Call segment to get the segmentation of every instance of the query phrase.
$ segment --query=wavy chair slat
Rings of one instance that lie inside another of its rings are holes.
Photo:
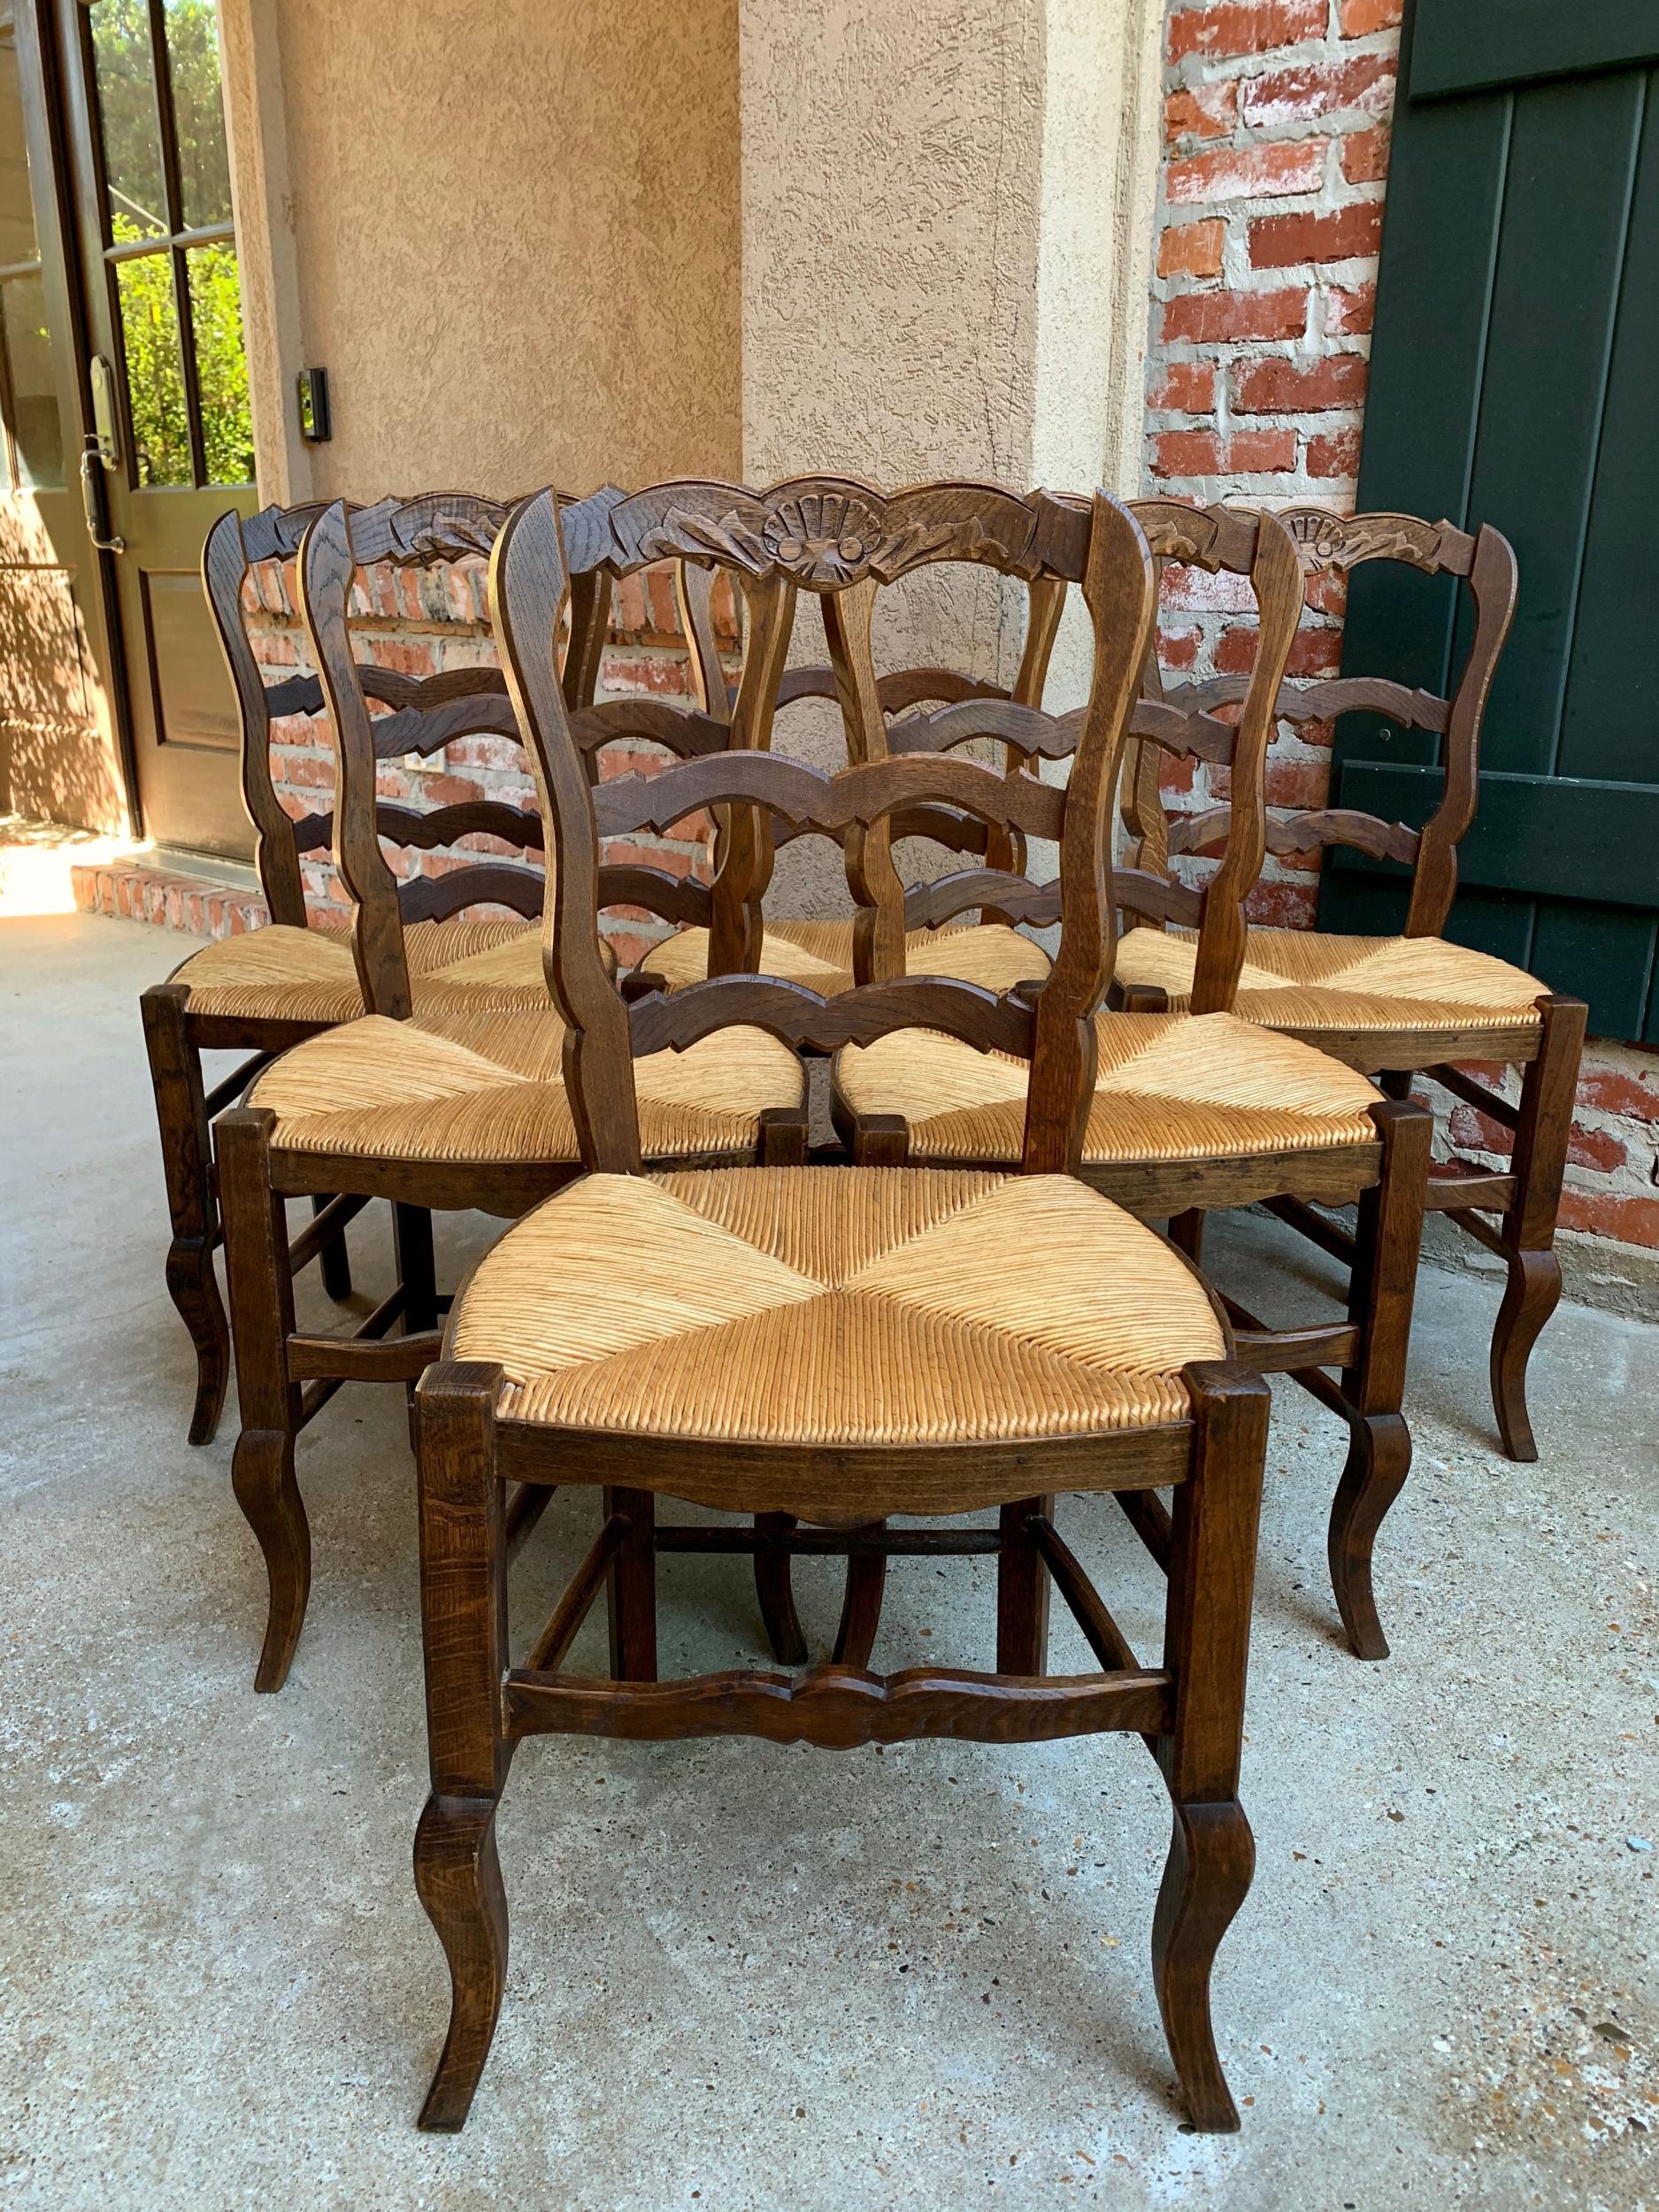
[[[1069,757],[1076,749],[1085,718],[1082,709],[1056,717],[1036,708],[1004,701],[971,702],[945,707],[935,713],[910,716],[889,726],[885,736],[888,751],[895,756],[943,752],[977,739],[1002,741],[1025,758],[1055,760]]]
[[[333,810],[300,818],[292,824],[294,850],[301,855],[315,851],[327,851],[332,846],[334,818]]]
[[[1130,867],[1118,866],[1113,872],[1113,894],[1118,906],[1162,924],[1171,924],[1195,929],[1201,926],[1205,914],[1203,894],[1174,878]]]
[[[541,914],[547,885],[542,872],[508,864],[485,862],[459,867],[435,877],[422,877],[398,886],[397,904],[401,920],[406,926],[420,921],[443,920],[477,905],[503,905],[531,920]]]
[[[885,673],[876,679],[879,702],[884,715],[894,716],[926,701],[946,706],[972,700],[1006,700],[1010,695],[1004,687],[942,668],[919,667]],[[835,703],[838,698],[834,670],[823,664],[787,670],[779,687],[777,703],[780,708],[804,698],[816,698]]]
[[[1411,867],[1416,864],[1420,846],[1420,833],[1402,823],[1386,824],[1379,818],[1353,810],[1311,810],[1269,820],[1266,828],[1267,850],[1279,856],[1310,851],[1325,846],[1340,844]],[[1194,815],[1178,817],[1170,824],[1169,850],[1171,855],[1195,855],[1225,840],[1231,823],[1231,808],[1223,804]]]
[[[1382,678],[1358,676],[1316,680],[1287,679],[1280,687],[1275,709],[1278,718],[1296,722],[1332,719],[1348,711],[1374,711],[1405,727],[1444,733],[1449,719],[1450,703],[1444,696]],[[1225,675],[1166,688],[1164,703],[1190,711],[1206,712],[1217,706],[1243,700],[1250,680],[1243,675]]]
[[[868,826],[888,817],[900,803],[944,803],[993,823],[1015,826],[1043,838],[1058,839],[1066,812],[1064,790],[1022,778],[1011,779],[972,762],[925,757],[870,761],[831,774],[778,754],[724,753],[671,766],[650,777],[627,776],[600,786],[593,796],[594,818],[600,834],[608,838],[647,828],[660,833],[704,808],[736,801],[769,809],[798,826],[834,835],[856,824]]]
[[[380,837],[399,845],[426,850],[453,843],[468,835],[490,834],[518,849],[538,851],[544,849],[544,826],[539,814],[530,808],[518,808],[501,801],[467,800],[422,811],[382,802],[376,806],[376,827]]]
[[[1131,727],[1133,738],[1148,740],[1173,756],[1193,756],[1213,764],[1231,764],[1238,744],[1238,727],[1202,711],[1187,711],[1168,701],[1143,698],[1138,703]]]
[[[585,752],[594,752],[612,742],[645,741],[665,747],[683,758],[724,750],[730,744],[730,723],[694,709],[676,707],[661,701],[626,699],[607,702],[577,710],[570,718],[572,735]]]
[[[315,674],[296,674],[264,687],[264,712],[270,720],[317,714],[322,710],[323,701],[320,683]]]
[[[358,661],[358,680],[365,694],[374,701],[397,708],[431,709],[454,700],[490,696],[506,697],[506,684],[499,668],[485,664],[442,670],[426,676],[419,676],[371,661]]]
[[[642,907],[664,920],[686,927],[707,927],[710,924],[711,887],[693,879],[674,877],[666,872],[633,864],[603,864],[598,871],[600,907]]]
[[[459,492],[434,492],[407,498],[389,497],[371,506],[353,508],[350,513],[350,542],[358,566],[387,563],[396,566],[428,565],[474,557],[487,557],[513,503]]]
[[[1035,1010],[1025,1001],[954,979],[912,976],[859,987],[828,998],[787,979],[736,975],[706,979],[672,993],[652,992],[633,1002],[628,1010],[634,1055],[639,1056],[665,1049],[681,1050],[727,1025],[764,1028],[792,1047],[826,1055],[849,1043],[868,1043],[898,1027],[940,1031],[979,1048],[1031,1058],[1034,1035]]]
[[[906,930],[938,927],[972,910],[994,909],[1011,921],[1040,927],[1053,925],[1060,917],[1060,887],[1057,879],[1041,884],[1011,872],[986,868],[955,872],[910,888],[905,893],[904,917]]]
[[[384,760],[411,755],[427,757],[462,737],[493,734],[517,741],[518,733],[510,701],[503,695],[483,694],[445,701],[430,706],[405,708],[372,722],[375,758]]]

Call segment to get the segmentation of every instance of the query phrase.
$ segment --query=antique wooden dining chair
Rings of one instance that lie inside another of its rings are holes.
[[[1177,2073],[1196,2128],[1237,2127],[1209,2017],[1210,1962],[1248,1884],[1253,1850],[1238,1791],[1250,1596],[1268,1409],[1265,1385],[1228,1360],[1228,1327],[1185,1256],[1074,1178],[1111,943],[1106,863],[1111,786],[1154,611],[1154,566],[1133,518],[1103,494],[1081,518],[1047,500],[944,485],[867,502],[837,543],[841,565],[885,580],[945,557],[1081,583],[1095,635],[1094,675],[1069,789],[933,756],[859,764],[830,774],[780,757],[732,751],[592,788],[553,667],[566,568],[556,502],[543,495],[517,511],[496,545],[492,592],[514,697],[542,780],[558,864],[545,941],[587,1174],[505,1233],[456,1300],[442,1358],[419,1386],[422,1590],[432,1789],[415,1838],[415,1879],[451,1970],[451,2022],[421,2124],[452,2130],[465,2122],[492,2039],[504,1985],[508,1922],[494,1825],[512,1752],[526,1735],[578,1732],[643,1741],[735,1734],[836,1748],[933,1736],[1010,1743],[1121,1729],[1144,1737],[1173,1801],[1172,1839],[1152,1931],[1154,1977]],[[841,838],[847,849],[900,806],[942,803],[1061,841],[1063,946],[1038,1002],[956,980],[910,977],[826,997],[791,981],[731,972],[626,1003],[600,957],[595,864],[601,839],[729,800]],[[818,1167],[646,1175],[636,1074],[661,1048],[687,1051],[728,1023],[755,1023],[812,1050],[918,1022],[1032,1059],[1024,1137],[1010,1174]],[[659,1493],[733,1511],[795,1516],[796,1548],[993,1554],[999,1563],[995,1672],[920,1666],[884,1677],[836,1663],[791,1676],[741,1670],[658,1681],[654,1592],[658,1554],[750,1544],[749,1531],[657,1524]],[[1158,1483],[1175,1486],[1163,1662],[1144,1668],[1052,1522],[1055,1491],[1110,1490],[1132,1505]],[[630,500],[603,520],[621,562],[654,545],[699,549],[749,578],[819,586],[823,547],[775,527],[780,494],[677,488],[677,501]],[[506,1484],[595,1486],[603,1515],[595,1544],[520,1665],[506,1647]],[[1082,1676],[1047,1673],[1047,1594],[1055,1585],[1103,1671]],[[602,1587],[610,1609],[610,1676],[573,1676],[562,1663]],[[847,1533],[896,1511],[931,1522],[995,1507],[995,1526]],[[571,518],[571,558],[583,557],[586,523]]]
[[[319,504],[221,516],[204,541],[204,587],[232,680],[240,724],[242,790],[271,926],[207,944],[140,998],[159,1127],[173,1233],[166,1265],[166,1285],[196,1349],[197,1388],[188,1440],[204,1445],[215,1434],[229,1372],[229,1334],[213,1257],[221,1238],[209,1133],[213,1118],[273,1053],[365,1010],[348,933],[307,910],[301,864],[304,854],[327,849],[334,826],[331,809],[291,819],[274,790],[270,754],[279,725],[323,712],[323,695],[316,674],[266,668],[256,658],[245,591],[251,565],[292,559]],[[520,938],[519,982],[536,986],[536,933],[520,920],[451,920],[437,880],[409,887],[409,960],[424,998],[494,1003],[501,990],[489,961],[510,939]],[[463,550],[486,549],[505,507],[453,493],[398,508],[454,536]],[[491,710],[511,724],[499,670],[451,671],[434,682],[454,716]],[[412,677],[374,667],[364,678],[375,700],[400,709],[427,695]],[[332,1295],[349,1295],[351,1279],[343,1240],[309,1244]],[[431,846],[431,820],[382,803],[377,818],[387,833]],[[255,1055],[210,1090],[204,1080],[203,1051],[230,1048]],[[485,955],[486,980],[474,972],[477,956]],[[378,526],[367,518],[358,526],[367,538]]]
[[[1230,1301],[1240,1356],[1262,1371],[1286,1371],[1348,1422],[1349,1446],[1329,1519],[1327,1551],[1336,1603],[1354,1651],[1366,1659],[1387,1655],[1371,1578],[1376,1533],[1409,1473],[1411,1440],[1401,1411],[1432,1125],[1425,1109],[1382,1097],[1364,1077],[1298,1040],[1271,1034],[1228,1013],[1110,1012],[1099,1015],[1096,1081],[1080,1158],[1083,1179],[1145,1219],[1171,1218],[1176,1238],[1194,1250],[1202,1211],[1288,1196],[1305,1205],[1358,1203],[1344,1322],[1271,1328]],[[1250,577],[1261,618],[1256,668],[1236,726],[1196,706],[1141,698],[1133,725],[1160,751],[1229,764],[1235,798],[1225,855],[1205,889],[1118,869],[1112,895],[1117,905],[1145,903],[1196,926],[1206,986],[1225,1003],[1246,941],[1244,902],[1259,871],[1266,826],[1263,787],[1275,702],[1302,609],[1302,581],[1294,542],[1271,516],[1141,501],[1134,511],[1160,557]],[[847,1048],[835,1064],[835,1116],[856,1162],[1000,1166],[1018,1156],[1028,1071],[1010,1056],[975,1053],[955,1038],[910,1032]],[[994,904],[1025,921],[1052,921],[1064,890],[980,867],[929,886],[918,910],[937,918],[964,904]],[[1029,709],[995,708],[996,734],[1033,761],[1065,755],[1078,740],[1078,717],[1039,720]],[[857,1563],[849,1578],[840,1649],[867,1655],[879,1621],[884,1563],[877,1555]],[[887,742],[899,757],[954,749],[968,733],[962,710],[891,724]],[[1167,1528],[1151,1501],[1137,1525],[1156,1557],[1166,1548]]]
[[[1553,1248],[1586,1020],[1586,1006],[1507,963],[1444,937],[1457,879],[1457,848],[1477,811],[1480,722],[1514,609],[1518,582],[1512,548],[1490,525],[1474,534],[1395,514],[1340,517],[1314,507],[1282,512],[1310,576],[1387,559],[1461,581],[1471,601],[1468,655],[1449,699],[1371,675],[1284,684],[1278,714],[1300,724],[1363,709],[1439,737],[1444,780],[1438,804],[1420,831],[1348,808],[1300,811],[1268,825],[1267,849],[1284,855],[1345,845],[1413,871],[1404,934],[1381,938],[1251,926],[1230,1004],[1240,1018],[1312,1043],[1403,1097],[1420,1071],[1512,1133],[1513,1156],[1503,1172],[1455,1160],[1431,1167],[1428,1204],[1505,1261],[1508,1282],[1490,1347],[1490,1386],[1503,1449],[1514,1460],[1537,1457],[1525,1389],[1530,1353],[1560,1296],[1561,1273]],[[1171,857],[1210,845],[1226,827],[1225,806],[1165,821],[1152,767],[1144,759],[1126,785],[1125,819],[1140,870],[1167,882]],[[1118,979],[1137,1006],[1194,1007],[1194,940],[1188,927],[1134,929],[1121,946]],[[1347,1232],[1285,1194],[1274,1210],[1345,1261],[1354,1249]],[[1225,677],[1183,687],[1178,703],[1203,711],[1239,697],[1242,680]],[[1520,1065],[1519,1104],[1509,1104],[1457,1062]]]
[[[315,516],[299,549],[301,603],[337,749],[334,858],[356,905],[350,949],[367,1012],[303,1040],[256,1074],[241,1107],[220,1117],[215,1135],[242,1424],[232,1464],[235,1494],[264,1551],[271,1601],[256,1687],[276,1690],[286,1678],[310,1593],[310,1536],[295,1471],[296,1437],[346,1379],[412,1382],[435,1350],[442,1298],[435,1281],[431,1211],[474,1209],[511,1217],[579,1172],[581,1155],[561,1066],[565,1041],[541,969],[539,932],[528,940],[534,972],[526,980],[521,934],[468,955],[466,995],[448,995],[445,970],[422,970],[416,953],[420,918],[493,902],[539,913],[547,881],[542,867],[465,853],[441,878],[400,886],[382,850],[382,840],[442,844],[472,833],[540,853],[545,839],[539,810],[480,798],[390,821],[372,804],[378,762],[392,754],[427,753],[468,732],[518,736],[499,670],[485,690],[465,692],[445,673],[400,691],[393,714],[374,716],[384,674],[355,653],[348,616],[354,576],[370,561],[434,565],[492,539],[497,518],[452,526],[419,502],[352,514],[340,503]],[[682,1054],[659,1054],[639,1071],[645,1141],[654,1159],[683,1165],[804,1156],[803,1071],[793,1053],[764,1032],[737,1029]],[[374,1196],[392,1201],[397,1284],[350,1336],[298,1330],[294,1274]],[[601,747],[643,739],[693,753],[730,742],[727,720],[652,699],[592,703],[603,620],[581,614],[562,676],[590,769]],[[683,883],[649,866],[618,865],[602,872],[604,904],[643,905],[676,921],[708,922],[719,887]],[[733,714],[741,728],[772,679],[763,657],[750,656]],[[284,1229],[288,1198],[327,1196],[316,1219],[291,1243]],[[591,571],[580,580],[581,603],[610,599],[611,580]],[[706,578],[687,587],[689,605],[704,606]],[[541,1501],[526,1500],[526,1532]]]

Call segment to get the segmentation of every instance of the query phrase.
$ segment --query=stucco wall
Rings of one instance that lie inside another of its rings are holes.
[[[226,9],[226,58],[245,235],[253,196],[264,195],[279,242],[290,232],[297,280],[291,303],[278,294],[265,411],[293,409],[292,373],[303,359],[329,370],[334,441],[296,456],[291,442],[261,438],[261,459],[297,464],[276,495],[362,496],[444,483],[507,494],[552,480],[572,487],[740,467],[739,161],[736,0],[677,0],[672,8],[618,9],[609,0],[391,0],[373,9],[341,8],[326,0],[234,0]],[[281,159],[257,162],[250,134],[282,137]],[[280,70],[280,99],[269,85],[273,53]]]

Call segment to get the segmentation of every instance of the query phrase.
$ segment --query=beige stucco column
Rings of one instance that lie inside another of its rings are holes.
[[[887,487],[933,476],[987,477],[1020,487],[1138,492],[1159,129],[1163,0],[740,0],[743,458],[749,485],[821,468],[864,474]],[[1024,593],[989,574],[909,578],[882,598],[876,641],[881,664],[941,664],[1010,681],[1025,632]],[[780,856],[778,911],[841,912],[847,902],[833,852],[806,840]],[[1087,625],[1074,606],[1058,638],[1046,702],[1054,709],[1079,702],[1089,666]],[[845,756],[835,717],[797,707],[777,740],[828,765]],[[822,637],[803,609],[794,657],[821,658]],[[926,874],[949,864],[923,852],[913,862]]]
[[[740,0],[742,234],[743,442],[747,480],[814,467],[859,469],[889,483],[939,473],[985,474],[1011,483],[1139,489],[1141,393],[1158,138],[1158,0]]]

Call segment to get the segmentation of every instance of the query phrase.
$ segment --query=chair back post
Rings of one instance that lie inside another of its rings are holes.
[[[763,902],[774,867],[775,853],[771,817],[756,807],[734,804],[718,808],[710,893],[709,974],[752,972],[759,964],[764,928]],[[736,748],[768,751],[779,684],[787,657],[794,621],[795,593],[785,578],[739,576],[745,610],[745,650],[738,689],[729,718]],[[691,573],[712,579],[707,570],[690,570]]]
[[[1296,548],[1288,533],[1267,513],[1256,517],[1256,549],[1249,576],[1259,617],[1256,663],[1237,727],[1231,771],[1231,818],[1226,844],[1216,873],[1205,887],[1191,1004],[1194,1015],[1230,1010],[1245,960],[1248,928],[1246,903],[1260,876],[1267,849],[1265,778],[1267,756],[1277,726],[1277,702],[1287,669],[1304,603],[1304,584]]]
[[[599,849],[592,783],[572,736],[557,666],[557,625],[570,590],[557,495],[544,490],[517,507],[496,537],[490,561],[490,597],[508,688],[538,787],[553,860],[551,892],[542,911],[542,961],[549,993],[565,1025],[565,1079],[584,1163],[599,1171],[639,1173],[642,1166],[628,1013],[609,972],[600,934]]]
[[[878,588],[874,579],[865,577],[839,591],[820,595],[819,610],[847,741],[849,758],[854,764],[887,757],[886,720],[880,703],[873,657],[872,626]],[[903,887],[893,859],[890,822],[886,821],[851,828],[844,852],[848,881],[856,904],[853,941],[853,973],[856,985],[890,979],[904,972]]]
[[[296,827],[277,797],[271,770],[273,706],[247,632],[242,594],[252,563],[241,515],[232,510],[218,518],[204,541],[201,568],[204,590],[236,700],[241,743],[241,787],[255,838],[255,864],[273,922],[303,928],[308,922]],[[260,558],[288,557],[296,550],[305,528],[322,510],[317,503],[288,510],[268,509],[249,521],[247,531],[256,535]]]
[[[334,738],[337,765],[333,853],[336,868],[354,907],[352,938],[354,959],[365,1008],[393,1018],[408,1018],[413,1007],[398,901],[397,879],[383,855],[376,823],[377,762],[373,725],[351,650],[348,622],[349,601],[357,567],[346,503],[336,501],[322,511],[305,533],[299,557],[299,599]]]
[[[1102,492],[1093,502],[1083,593],[1093,631],[1094,668],[1089,700],[1068,784],[1060,854],[1060,942],[1048,979],[1038,996],[1022,1159],[1026,1172],[1078,1172],[1095,1072],[1096,1016],[1110,981],[1117,942],[1110,858],[1111,804],[1156,613],[1157,572],[1146,536],[1130,510]]]
[[[1491,525],[1482,525],[1476,536],[1468,580],[1477,614],[1469,654],[1452,698],[1442,753],[1444,784],[1440,803],[1423,829],[1405,930],[1407,936],[1438,936],[1444,931],[1457,886],[1457,846],[1472,823],[1478,803],[1480,733],[1492,681],[1514,617],[1518,592],[1518,568],[1512,545]]]

